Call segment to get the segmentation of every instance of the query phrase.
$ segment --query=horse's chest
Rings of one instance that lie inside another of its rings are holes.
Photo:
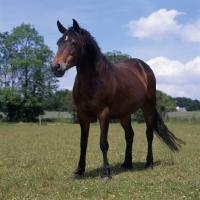
[[[85,113],[89,113],[93,115],[99,114],[98,113],[100,110],[102,102],[102,99],[97,97],[93,95],[94,96],[86,95],[78,95],[80,96],[76,99],[74,99],[76,105],[78,109],[79,109],[85,112]]]

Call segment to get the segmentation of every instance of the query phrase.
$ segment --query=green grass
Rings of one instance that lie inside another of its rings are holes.
[[[54,125],[42,125],[42,126],[31,124],[27,125],[23,124],[8,125],[2,124],[0,127],[0,199],[3,200],[15,199],[19,200],[26,199],[66,199],[70,200],[85,199],[152,199],[156,200],[165,199],[200,199],[200,172],[199,168],[200,164],[200,125],[191,125],[167,124],[170,129],[187,143],[179,153],[171,153],[155,136],[154,143],[154,156],[155,166],[153,170],[144,170],[147,146],[145,135],[145,124],[133,124],[135,132],[135,137],[133,149],[133,161],[134,167],[131,171],[120,173],[119,168],[124,158],[124,154],[125,144],[123,131],[119,124],[111,124],[109,130],[109,141],[110,147],[108,155],[112,170],[113,179],[105,182],[100,179],[100,175],[102,170],[102,155],[99,146],[99,126],[94,124],[91,127],[87,155],[87,163],[86,172],[83,179],[73,180],[72,173],[76,168],[79,157],[79,125],[68,124]]]
[[[169,112],[167,113],[170,118],[176,118],[174,117],[178,118],[182,118],[195,117],[199,119],[200,117],[200,111],[188,111],[184,112]]]
[[[193,123],[193,124],[197,122],[198,124],[200,121],[200,111],[189,111],[185,112],[168,112],[167,114],[169,118],[169,120],[173,120],[184,121],[188,123]]]

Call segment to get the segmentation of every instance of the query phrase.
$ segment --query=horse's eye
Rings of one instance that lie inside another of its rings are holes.
[[[74,47],[77,45],[75,44],[77,43],[73,42],[72,41],[71,46],[75,46]]]

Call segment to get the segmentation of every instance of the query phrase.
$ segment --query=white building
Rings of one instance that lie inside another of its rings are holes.
[[[176,107],[176,110],[180,112],[186,112],[186,108],[184,107]]]

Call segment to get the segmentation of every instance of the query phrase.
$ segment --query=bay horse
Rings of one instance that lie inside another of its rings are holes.
[[[100,125],[100,146],[103,156],[103,170],[101,177],[104,181],[111,178],[110,166],[108,160],[107,154],[109,146],[108,138],[109,119],[119,119],[122,126],[125,132],[126,147],[125,154],[125,158],[121,168],[127,170],[132,168],[132,146],[134,134],[131,124],[131,114],[138,110],[140,107],[143,112],[146,124],[146,134],[148,146],[145,168],[153,168],[153,155],[152,150],[153,132],[173,151],[178,151],[181,146],[184,142],[169,131],[156,109],[156,80],[153,71],[146,63],[139,59],[129,59],[113,63],[108,61],[101,51],[98,44],[93,36],[86,30],[80,27],[76,20],[73,19],[73,26],[67,29],[57,20],[58,29],[62,33],[62,37],[57,41],[58,50],[56,55],[51,64],[51,69],[56,77],[62,77],[71,67],[76,66],[77,72],[73,89],[73,96],[74,102],[77,108],[77,114],[79,121],[81,130],[80,147],[80,157],[78,167],[74,172],[74,176],[78,177],[83,175],[85,171],[86,161],[86,152],[88,140],[90,123],[92,117],[96,117]]]

